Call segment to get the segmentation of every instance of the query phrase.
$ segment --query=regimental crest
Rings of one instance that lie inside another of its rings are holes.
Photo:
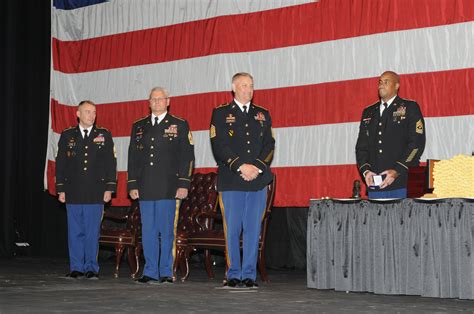
[[[261,122],[266,121],[265,116],[262,112],[258,112],[254,118],[256,118],[254,119]]]

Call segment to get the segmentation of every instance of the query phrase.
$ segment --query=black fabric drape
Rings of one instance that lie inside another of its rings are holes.
[[[3,177],[0,216],[0,256],[10,256],[20,251],[13,245],[18,235],[31,244],[30,254],[64,255],[66,246],[64,236],[65,211],[56,200],[43,191],[43,179],[47,142],[49,97],[50,57],[50,1],[25,1],[7,0],[1,2],[2,28],[2,46],[0,58],[1,66],[1,81],[2,95],[0,133],[2,144],[2,150],[0,162],[1,172]]]

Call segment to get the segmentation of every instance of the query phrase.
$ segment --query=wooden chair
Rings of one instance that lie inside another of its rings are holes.
[[[210,278],[214,278],[214,273],[212,269],[211,256],[211,250],[220,250],[225,251],[225,240],[223,230],[216,230],[214,227],[216,220],[223,220],[216,206],[212,209],[208,208],[205,210],[197,211],[193,216],[193,220],[199,227],[194,229],[194,231],[187,234],[186,250],[184,250],[184,255],[185,263],[188,263],[191,252],[200,249],[204,249],[204,257],[207,274]],[[258,268],[261,278],[265,282],[269,281],[265,266],[265,254],[267,226],[273,203],[276,183],[276,178],[267,186],[268,191],[265,212],[262,222],[261,232],[259,239]],[[183,282],[188,277],[189,272],[182,278]]]
[[[128,264],[129,264],[131,271],[131,277],[135,279],[138,275],[140,266],[139,259],[142,251],[141,236],[141,226],[139,205],[138,201],[133,201],[127,212],[123,215],[112,213],[109,211],[104,211],[103,220],[101,226],[101,232],[99,240],[99,244],[103,245],[114,246],[116,257],[114,273],[113,274],[114,278],[118,278],[120,265],[124,249],[127,249]],[[111,220],[117,222],[124,222],[126,223],[124,227],[113,227],[107,226],[106,220]]]
[[[197,173],[193,175],[188,195],[181,205],[179,214],[176,241],[176,245],[174,269],[174,276],[176,280],[177,269],[181,269],[181,280],[184,281],[189,275],[189,258],[192,248],[188,244],[188,239],[193,234],[212,229],[212,220],[202,213],[208,213],[211,217],[216,211],[218,200],[218,194],[216,188],[217,174],[213,172],[205,174]],[[206,268],[211,266],[206,264]]]

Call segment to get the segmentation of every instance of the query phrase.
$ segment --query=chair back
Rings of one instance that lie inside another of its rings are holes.
[[[216,211],[218,195],[216,187],[217,173],[213,172],[205,174],[199,173],[194,174],[192,178],[188,196],[181,205],[178,223],[178,230],[186,232],[196,232],[211,229],[213,221],[207,217],[215,215]],[[207,215],[202,215],[204,213]]]
[[[267,196],[265,212],[262,222],[260,237],[260,242],[264,242],[264,240],[266,236],[269,217],[272,210],[276,187],[276,177],[274,174],[273,181],[268,184],[267,187]]]

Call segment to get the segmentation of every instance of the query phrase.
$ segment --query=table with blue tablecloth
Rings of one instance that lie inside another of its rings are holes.
[[[324,289],[333,289],[341,291],[370,292],[379,294],[418,295],[429,297],[474,299],[474,262],[473,249],[474,227],[474,203],[467,199],[447,199],[427,201],[412,199],[384,201],[350,200],[311,200],[307,224],[307,284],[309,288]]]

